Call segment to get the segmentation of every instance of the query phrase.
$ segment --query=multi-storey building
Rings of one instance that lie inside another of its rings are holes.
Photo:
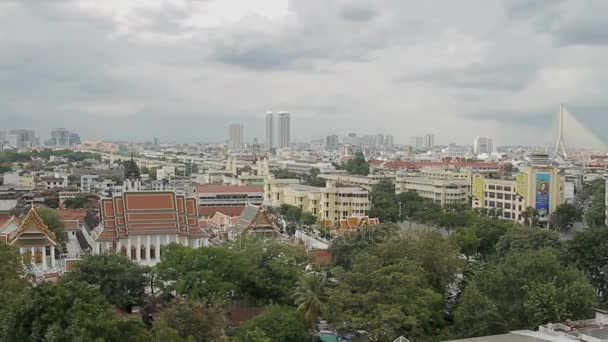
[[[397,176],[395,182],[396,193],[412,191],[418,193],[421,197],[429,199],[443,206],[447,204],[466,203],[470,201],[471,191],[471,175],[472,173],[470,169],[455,170],[449,169],[427,168],[423,168],[415,172],[408,172]]]
[[[290,147],[291,141],[290,132],[291,134],[290,125],[290,113],[286,112],[280,112],[278,122],[278,148],[285,148]]]
[[[342,219],[355,216],[358,217],[366,216],[371,208],[368,191],[357,187],[336,187],[334,182],[328,182],[326,187],[316,187],[298,184],[294,180],[276,179],[269,178],[266,187],[268,191],[266,198],[273,205],[278,206],[284,204],[292,205],[312,214],[316,216],[319,220],[330,221],[335,223]]]
[[[336,135],[328,135],[326,139],[326,147],[331,150],[336,149],[339,147],[339,137]]]
[[[490,154],[494,152],[494,148],[493,141],[491,138],[487,137],[475,137],[474,140],[474,152],[476,155],[481,154]]]
[[[199,209],[201,217],[211,217],[218,211],[230,216],[235,216],[241,213],[241,212],[246,205],[261,205],[264,198],[264,188],[261,186],[240,186],[205,184],[196,187],[196,192],[199,202]]]
[[[231,148],[239,148],[243,147],[243,125],[241,124],[231,124],[229,127],[229,139],[228,143]]]
[[[265,124],[265,147],[268,149],[274,147],[274,116],[273,112],[270,111],[266,113]]]
[[[548,165],[534,165],[525,167],[514,179],[493,179],[477,174],[473,176],[472,187],[473,200],[472,204],[473,208],[497,209],[501,214],[502,218],[523,222],[522,213],[529,207],[536,209],[540,215],[538,220],[542,223],[546,223],[550,215],[560,204],[564,203],[565,177],[555,167]]]
[[[349,186],[353,186],[360,187],[369,191],[371,191],[373,186],[377,184],[382,180],[387,179],[394,183],[395,176],[391,175],[375,174],[371,174],[366,176],[358,175],[354,175],[343,173],[337,173],[333,174],[322,174],[317,177],[322,178],[336,183]]]
[[[8,131],[6,138],[9,146],[16,147],[25,147],[34,145],[36,141],[35,131],[26,129],[14,129]]]

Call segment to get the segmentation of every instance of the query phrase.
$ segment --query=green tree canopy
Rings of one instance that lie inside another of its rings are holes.
[[[102,254],[100,255],[85,255],[82,260],[77,262],[74,269],[68,273],[65,277],[76,281],[85,282],[92,285],[98,286],[100,291],[106,298],[111,303],[126,311],[130,311],[133,306],[138,306],[143,304],[146,298],[145,289],[147,278],[147,272],[145,268],[134,263],[125,256],[114,254]]]
[[[574,223],[582,219],[582,214],[578,208],[572,204],[568,203],[565,203],[558,206],[554,212],[550,215],[549,220],[550,225],[555,229],[565,230],[570,228]]]
[[[580,272],[574,268],[561,264],[555,251],[550,248],[533,251],[511,253],[504,260],[494,262],[475,274],[464,291],[454,315],[456,327],[462,335],[467,337],[505,333],[511,330],[526,329],[533,329],[540,324],[563,321],[567,318],[573,319],[583,319],[589,317],[592,307],[595,303],[594,289]]]
[[[310,339],[307,329],[307,326],[302,318],[298,313],[295,308],[287,306],[271,305],[266,307],[262,313],[253,319],[246,322],[241,325],[236,332],[235,336],[235,340],[240,342],[251,341],[250,331],[257,331],[257,334],[262,336],[262,341],[266,338],[273,342],[299,342],[306,341]]]
[[[170,340],[205,342],[215,342],[228,341],[225,331],[227,324],[226,314],[221,306],[217,304],[206,302],[189,302],[179,300],[168,307],[162,310],[158,321],[153,331],[158,338],[163,337],[165,341]]]
[[[595,288],[603,304],[608,304],[608,230],[604,228],[592,228],[576,235],[573,240],[568,243],[564,257],[566,262],[575,264],[580,270],[586,274],[591,283]]]
[[[361,175],[369,175],[370,171],[369,163],[366,161],[364,156],[362,152],[355,152],[355,158],[348,160],[346,164],[342,165],[342,168],[350,174]]]
[[[7,340],[12,341],[30,340],[35,341],[117,341],[126,339],[130,341],[147,341],[151,337],[140,321],[126,321],[116,318],[109,304],[93,285],[63,279],[56,283],[46,282],[38,285],[32,289],[30,296],[21,297],[21,302],[14,311],[10,320],[11,324],[7,333]]]
[[[423,269],[419,263],[408,259],[404,259],[387,264],[379,257],[366,253],[356,256],[351,272],[337,267],[332,272],[335,279],[335,287],[328,290],[330,298],[329,302],[331,320],[340,332],[348,333],[359,330],[365,331],[371,340],[389,341],[401,335],[414,339],[420,339],[430,336],[435,336],[443,326],[443,319],[441,313],[443,305],[443,295],[434,291],[425,278]]]
[[[231,248],[238,260],[242,260],[246,270],[238,284],[239,292],[252,301],[261,304],[277,303],[282,304],[293,304],[292,296],[294,289],[294,285],[303,273],[309,259],[304,248],[280,242],[266,241],[254,237],[249,239],[243,238],[234,244]]]

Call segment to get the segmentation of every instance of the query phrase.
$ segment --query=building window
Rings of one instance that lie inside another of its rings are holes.
[[[146,254],[146,247],[143,245],[141,245],[140,250],[140,258],[143,259],[145,258]]]
[[[126,246],[122,246],[120,252],[121,255],[126,256],[127,256],[127,248]]]
[[[156,259],[156,249],[154,245],[151,245],[150,248],[150,258],[152,259]]]
[[[504,196],[505,200],[511,200],[512,198],[513,197],[509,194],[505,194]]]
[[[136,259],[136,248],[133,244],[131,247],[131,253],[130,251],[131,257],[131,259],[134,260]]]
[[[497,193],[496,195],[498,199],[503,199],[503,194],[501,193]]]
[[[489,185],[489,189],[492,190],[496,190],[496,189],[495,185]]]
[[[509,186],[505,186],[504,189],[504,191],[511,191],[511,187]]]

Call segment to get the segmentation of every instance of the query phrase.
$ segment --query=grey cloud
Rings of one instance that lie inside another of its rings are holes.
[[[349,3],[344,4],[342,9],[341,14],[344,19],[356,21],[367,21],[372,19],[376,16],[376,12],[370,3],[355,3],[357,2]]]
[[[484,90],[518,91],[524,88],[535,76],[540,66],[525,64],[484,65],[480,64],[474,64],[464,68],[455,70],[437,71],[415,75],[409,75],[399,78],[398,81],[403,82],[425,83],[439,87],[458,88]]]

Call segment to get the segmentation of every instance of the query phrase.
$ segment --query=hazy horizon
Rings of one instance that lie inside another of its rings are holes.
[[[84,139],[149,140],[156,138],[181,142],[226,140],[230,123],[243,123],[247,142],[256,137],[263,141],[265,111],[290,111],[293,141],[304,141],[332,134],[345,135],[351,131],[363,135],[381,133],[394,135],[396,143],[409,143],[412,136],[434,133],[438,144],[471,144],[474,136],[491,136],[500,145],[544,145],[552,142],[559,103],[564,102],[580,123],[570,133],[573,141],[584,140],[591,132],[608,142],[608,99],[603,88],[608,78],[604,65],[608,57],[608,24],[603,18],[608,2],[568,0],[481,0],[464,2],[440,1],[356,0],[259,1],[215,0],[61,1],[0,1],[0,86],[2,128],[33,128],[43,139],[51,128],[62,127],[79,132]]]

